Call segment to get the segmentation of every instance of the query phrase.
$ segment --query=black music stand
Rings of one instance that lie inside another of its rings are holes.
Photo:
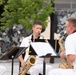
[[[22,54],[27,48],[28,47],[20,47],[12,46],[5,54],[4,53],[0,59],[1,60],[7,60],[11,59],[12,60],[12,64],[11,75],[13,75],[13,69],[14,59],[17,58],[18,58],[18,56]]]
[[[41,50],[39,52],[35,50],[40,49],[41,45],[40,43],[42,43],[41,41],[38,45],[36,42],[34,42],[30,44],[30,49],[32,53],[31,54],[29,53],[30,56],[32,54],[32,55],[38,55],[39,53],[40,52],[42,55],[40,55],[40,58],[43,58],[44,60],[43,60],[43,75],[46,75],[46,71],[45,68],[46,68],[45,58],[47,58],[47,57],[51,57],[52,54],[51,51],[47,50],[46,55],[45,52]],[[44,43],[43,45],[45,44],[46,46],[45,46],[47,48],[47,46],[50,47],[49,43],[48,45]],[[57,54],[53,51],[53,54]],[[49,48],[49,49],[53,49],[53,48]],[[39,44],[40,44],[40,47],[39,47]],[[37,46],[37,49],[36,49]],[[36,45],[37,44],[37,45]],[[35,45],[35,46],[34,46]],[[35,48],[34,47],[35,47]],[[44,49],[43,49],[44,50]]]
[[[53,47],[57,54],[58,52],[59,54],[59,47],[60,49],[58,42],[58,40],[46,39],[37,39],[34,41],[39,42],[45,42],[47,40],[52,47]],[[54,57],[52,55],[50,62],[50,63],[54,63]]]
[[[43,62],[43,75],[46,75],[46,65],[45,58],[47,58],[51,57],[51,54],[49,52],[47,55],[43,56],[40,57],[44,59]]]

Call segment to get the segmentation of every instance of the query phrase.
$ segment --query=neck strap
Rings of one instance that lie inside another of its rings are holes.
[[[31,40],[33,43],[33,39],[34,41],[37,40],[32,38],[34,37],[33,36],[32,34]],[[39,37],[37,39],[40,39],[40,35]]]

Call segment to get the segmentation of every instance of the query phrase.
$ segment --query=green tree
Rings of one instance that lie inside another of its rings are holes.
[[[2,0],[0,0],[0,6],[2,4]]]
[[[16,25],[21,24],[25,27],[23,28],[30,29],[31,29],[32,25],[32,24],[35,20],[39,20],[43,23],[43,27],[45,28],[47,24],[46,25],[46,21],[48,17],[52,12],[53,14],[54,8],[53,9],[52,4],[50,0],[45,1],[47,0],[9,0],[6,2],[8,3],[4,5],[4,11],[1,15],[1,20],[0,18],[1,24],[2,25],[4,25],[1,27],[6,28],[12,26],[15,24],[18,24]],[[54,0],[51,1],[54,2]]]

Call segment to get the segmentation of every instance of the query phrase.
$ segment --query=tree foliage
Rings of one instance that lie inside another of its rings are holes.
[[[2,4],[2,0],[0,0],[0,6]]]
[[[51,4],[50,0],[47,1],[43,0],[9,0],[6,2],[8,3],[4,5],[4,11],[1,15],[1,20],[0,18],[1,24],[1,26],[2,24],[4,28],[6,28],[15,25],[13,24],[18,24],[16,25],[21,24],[25,27],[23,28],[30,29],[31,29],[32,24],[35,20],[39,20],[43,23],[43,27],[46,27],[47,23],[46,25],[46,21],[48,17],[54,10],[53,6],[52,8],[52,2]]]

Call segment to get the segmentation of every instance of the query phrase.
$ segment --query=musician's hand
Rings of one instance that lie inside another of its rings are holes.
[[[22,61],[21,64],[22,69],[25,65],[25,61]]]
[[[65,51],[63,51],[60,53],[60,57],[63,58],[65,57]]]

